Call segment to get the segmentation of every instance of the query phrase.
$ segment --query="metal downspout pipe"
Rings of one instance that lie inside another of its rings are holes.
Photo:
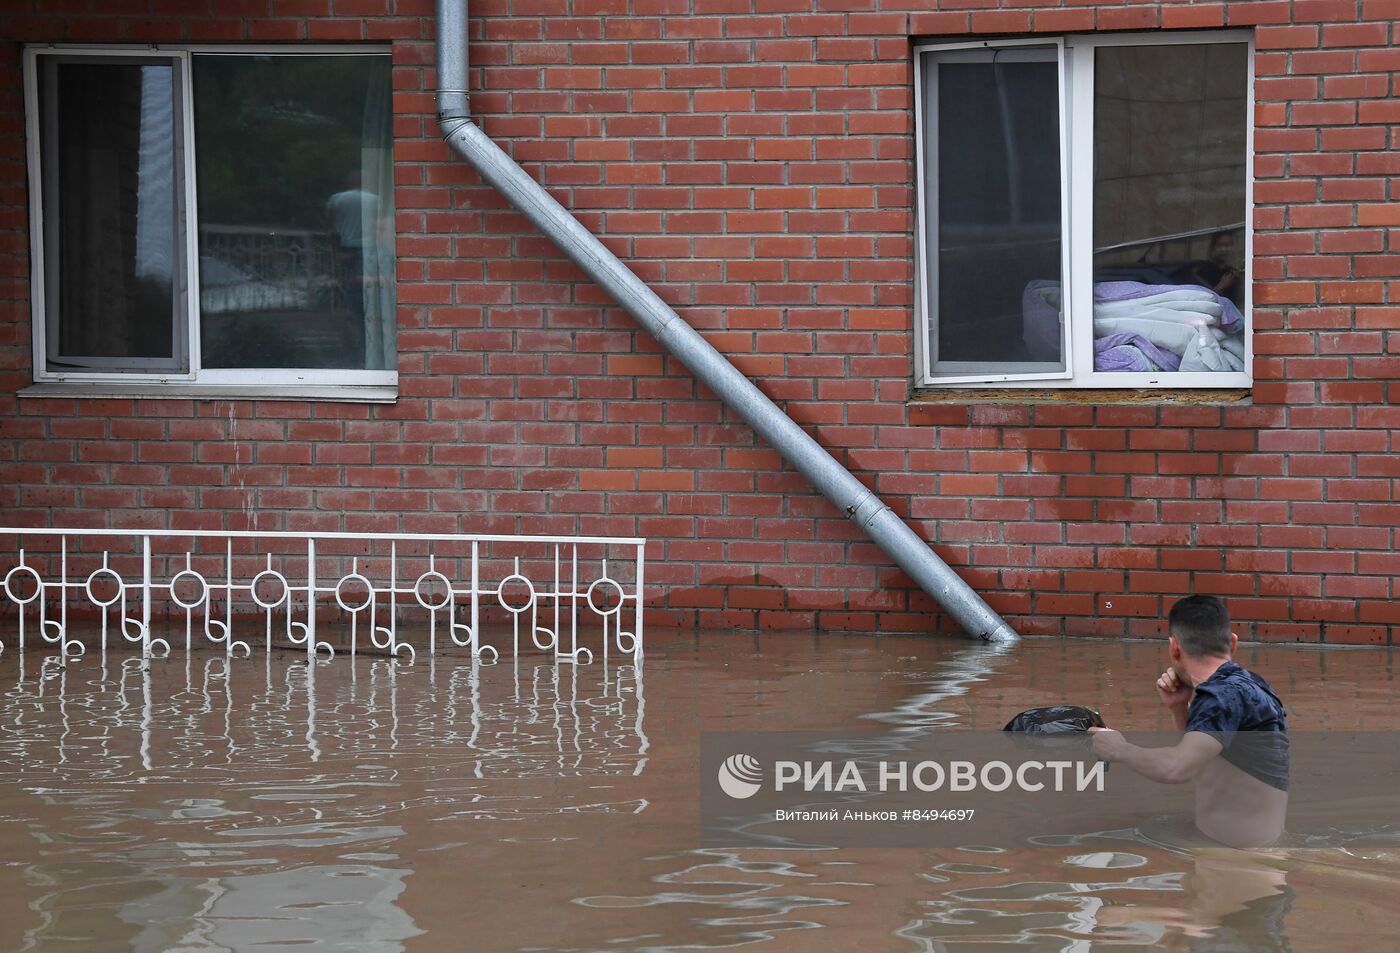
[[[793,467],[861,529],[971,636],[992,642],[1013,642],[1019,638],[1012,628],[873,493],[843,467],[660,298],[472,122],[469,110],[467,0],[437,0],[437,55],[439,123],[447,143],[517,209],[730,408],[740,416]]]

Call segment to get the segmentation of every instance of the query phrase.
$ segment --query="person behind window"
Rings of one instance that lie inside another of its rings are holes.
[[[342,278],[347,308],[353,315],[364,316],[364,298],[365,256],[367,244],[373,245],[379,216],[379,197],[363,188],[361,171],[355,168],[346,175],[347,189],[334,194],[327,200],[326,209],[339,245]]]
[[[1195,262],[1180,269],[1172,277],[1175,282],[1201,285],[1232,301],[1238,309],[1244,307],[1244,279],[1240,270],[1234,265],[1237,253],[1237,241],[1232,231],[1219,231],[1212,237],[1206,260]]]

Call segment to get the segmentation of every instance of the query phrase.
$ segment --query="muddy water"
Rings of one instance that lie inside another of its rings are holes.
[[[1020,708],[1066,700],[1098,704],[1112,724],[1140,730],[1168,727],[1149,687],[1160,667],[1161,645],[1031,640],[1010,653],[934,638],[653,637],[643,668],[621,667],[338,659],[311,669],[297,656],[233,661],[207,655],[158,661],[82,658],[63,668],[35,654],[0,656],[0,950],[142,951],[280,949],[381,951],[826,950],[1094,951],[1099,950],[1340,951],[1389,949],[1400,928],[1400,853],[1332,848],[1259,855],[1167,851],[1118,831],[1059,846],[1008,850],[697,850],[696,756],[701,730],[844,729],[860,725],[994,728]],[[1248,646],[1240,660],[1266,675],[1290,705],[1293,728],[1395,727],[1396,662],[1388,651]]]

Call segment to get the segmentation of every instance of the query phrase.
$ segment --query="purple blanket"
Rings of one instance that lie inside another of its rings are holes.
[[[1119,332],[1095,340],[1095,371],[1178,371],[1181,361],[1180,356],[1159,347],[1142,335],[1128,332]]]

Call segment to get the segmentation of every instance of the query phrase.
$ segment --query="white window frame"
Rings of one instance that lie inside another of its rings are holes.
[[[1254,72],[1254,43],[1251,31],[1182,32],[1106,34],[922,43],[914,45],[914,93],[916,162],[915,271],[915,387],[965,389],[993,385],[1006,389],[1081,388],[1108,389],[1240,389],[1252,386],[1253,346],[1252,289],[1253,268]],[[1094,51],[1103,46],[1194,45],[1205,43],[1239,43],[1247,46],[1244,259],[1247,268],[1244,313],[1245,372],[1095,372],[1092,319],[1078,317],[1092,315]],[[929,348],[935,296],[928,266],[927,230],[934,213],[925,185],[930,153],[936,161],[923,95],[925,54],[1024,46],[1058,46],[1060,50],[1062,217],[1066,238],[1062,244],[1064,301],[1065,371],[1052,373],[990,372],[933,376]]]
[[[23,67],[29,183],[31,272],[30,281],[34,384],[19,391],[23,396],[134,396],[146,398],[186,398],[315,399],[391,402],[397,397],[397,370],[281,368],[222,369],[200,367],[200,292],[197,189],[195,174],[196,145],[193,110],[192,56],[202,54],[335,56],[350,55],[391,55],[391,47],[383,44],[327,45],[255,45],[157,44],[150,45],[46,44],[25,46]],[[178,101],[174,116],[179,164],[177,188],[183,203],[185,327],[177,328],[176,346],[184,345],[189,371],[57,371],[48,369],[45,251],[43,212],[44,180],[40,148],[41,126],[37,79],[41,56],[168,59],[175,69],[175,88]]]

